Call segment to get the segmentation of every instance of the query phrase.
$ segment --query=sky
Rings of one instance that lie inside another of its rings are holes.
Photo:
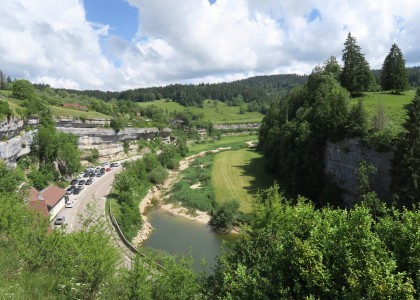
[[[76,89],[94,89],[119,91],[134,88],[165,85],[176,83],[189,84],[231,81],[259,75],[282,74],[288,73],[309,74],[314,67],[323,63],[332,55],[341,60],[344,43],[349,32],[355,37],[372,69],[380,69],[393,43],[397,43],[404,55],[407,66],[420,66],[420,1],[414,0],[185,0],[6,0],[0,6],[0,70],[10,78],[27,79],[34,83],[44,83],[52,86]]]

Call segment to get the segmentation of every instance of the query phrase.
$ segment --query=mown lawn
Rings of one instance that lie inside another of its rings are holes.
[[[405,106],[411,102],[415,94],[415,90],[411,90],[407,91],[400,95],[395,95],[388,92],[373,92],[365,93],[364,97],[358,98],[363,101],[365,107],[368,114],[368,118],[371,126],[373,127],[374,122],[373,121],[374,117],[378,114],[378,109],[381,104],[384,108],[385,116],[385,126],[394,126],[401,127],[405,119],[406,113]],[[352,100],[352,104],[357,103],[357,98]]]
[[[213,165],[212,174],[212,180],[216,202],[221,203],[231,199],[236,199],[240,201],[240,210],[243,212],[250,212],[253,195],[259,190],[264,189],[270,186],[274,183],[274,177],[267,173],[264,168],[264,159],[261,154],[252,149],[246,148],[233,151],[227,151],[216,154]]]
[[[191,107],[191,109],[196,112],[200,112],[204,113],[204,121],[211,121],[215,124],[249,123],[259,123],[262,121],[263,115],[257,112],[246,112],[243,114],[239,114],[239,107],[235,106],[228,106],[224,103],[220,101],[214,100],[205,100],[202,108]],[[158,107],[168,112],[181,111],[187,108],[175,102],[167,102],[163,99],[150,102],[144,102],[137,104],[140,106],[156,105]]]
[[[220,147],[231,147],[234,149],[238,149],[245,146],[246,141],[258,141],[258,136],[254,134],[244,134],[242,135],[232,135],[222,136],[221,139],[213,142],[209,142],[200,144],[190,143],[188,145],[189,150],[188,155],[192,155],[204,151],[216,149]]]

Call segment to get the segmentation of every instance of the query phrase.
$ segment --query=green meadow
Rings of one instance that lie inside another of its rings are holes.
[[[202,108],[191,107],[189,108],[195,112],[202,112],[204,115],[204,121],[211,121],[215,124],[244,123],[261,123],[263,116],[260,112],[246,112],[240,115],[238,106],[228,106],[223,102],[215,100],[205,100]],[[175,102],[170,101],[168,102],[163,99],[150,102],[142,102],[137,104],[141,106],[155,105],[160,108],[164,110],[169,112],[180,111],[187,109],[187,108]]]

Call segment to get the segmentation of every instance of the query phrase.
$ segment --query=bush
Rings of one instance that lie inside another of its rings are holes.
[[[165,168],[161,166],[158,166],[152,170],[151,171],[149,174],[149,179],[152,183],[156,184],[160,184],[164,182],[167,178],[168,177],[168,173],[166,169]]]

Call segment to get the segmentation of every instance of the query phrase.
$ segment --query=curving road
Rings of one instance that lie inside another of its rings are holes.
[[[112,185],[116,174],[122,170],[121,166],[105,173],[102,177],[96,177],[91,185],[85,185],[83,190],[77,195],[69,195],[69,199],[74,202],[73,208],[64,208],[57,214],[65,217],[66,231],[69,232],[80,230],[82,228],[81,219],[87,217],[87,209],[88,203],[93,202],[95,206],[94,212],[93,213],[95,218],[99,217],[105,219],[105,207],[106,197],[112,188]],[[58,224],[53,226],[59,226]]]

